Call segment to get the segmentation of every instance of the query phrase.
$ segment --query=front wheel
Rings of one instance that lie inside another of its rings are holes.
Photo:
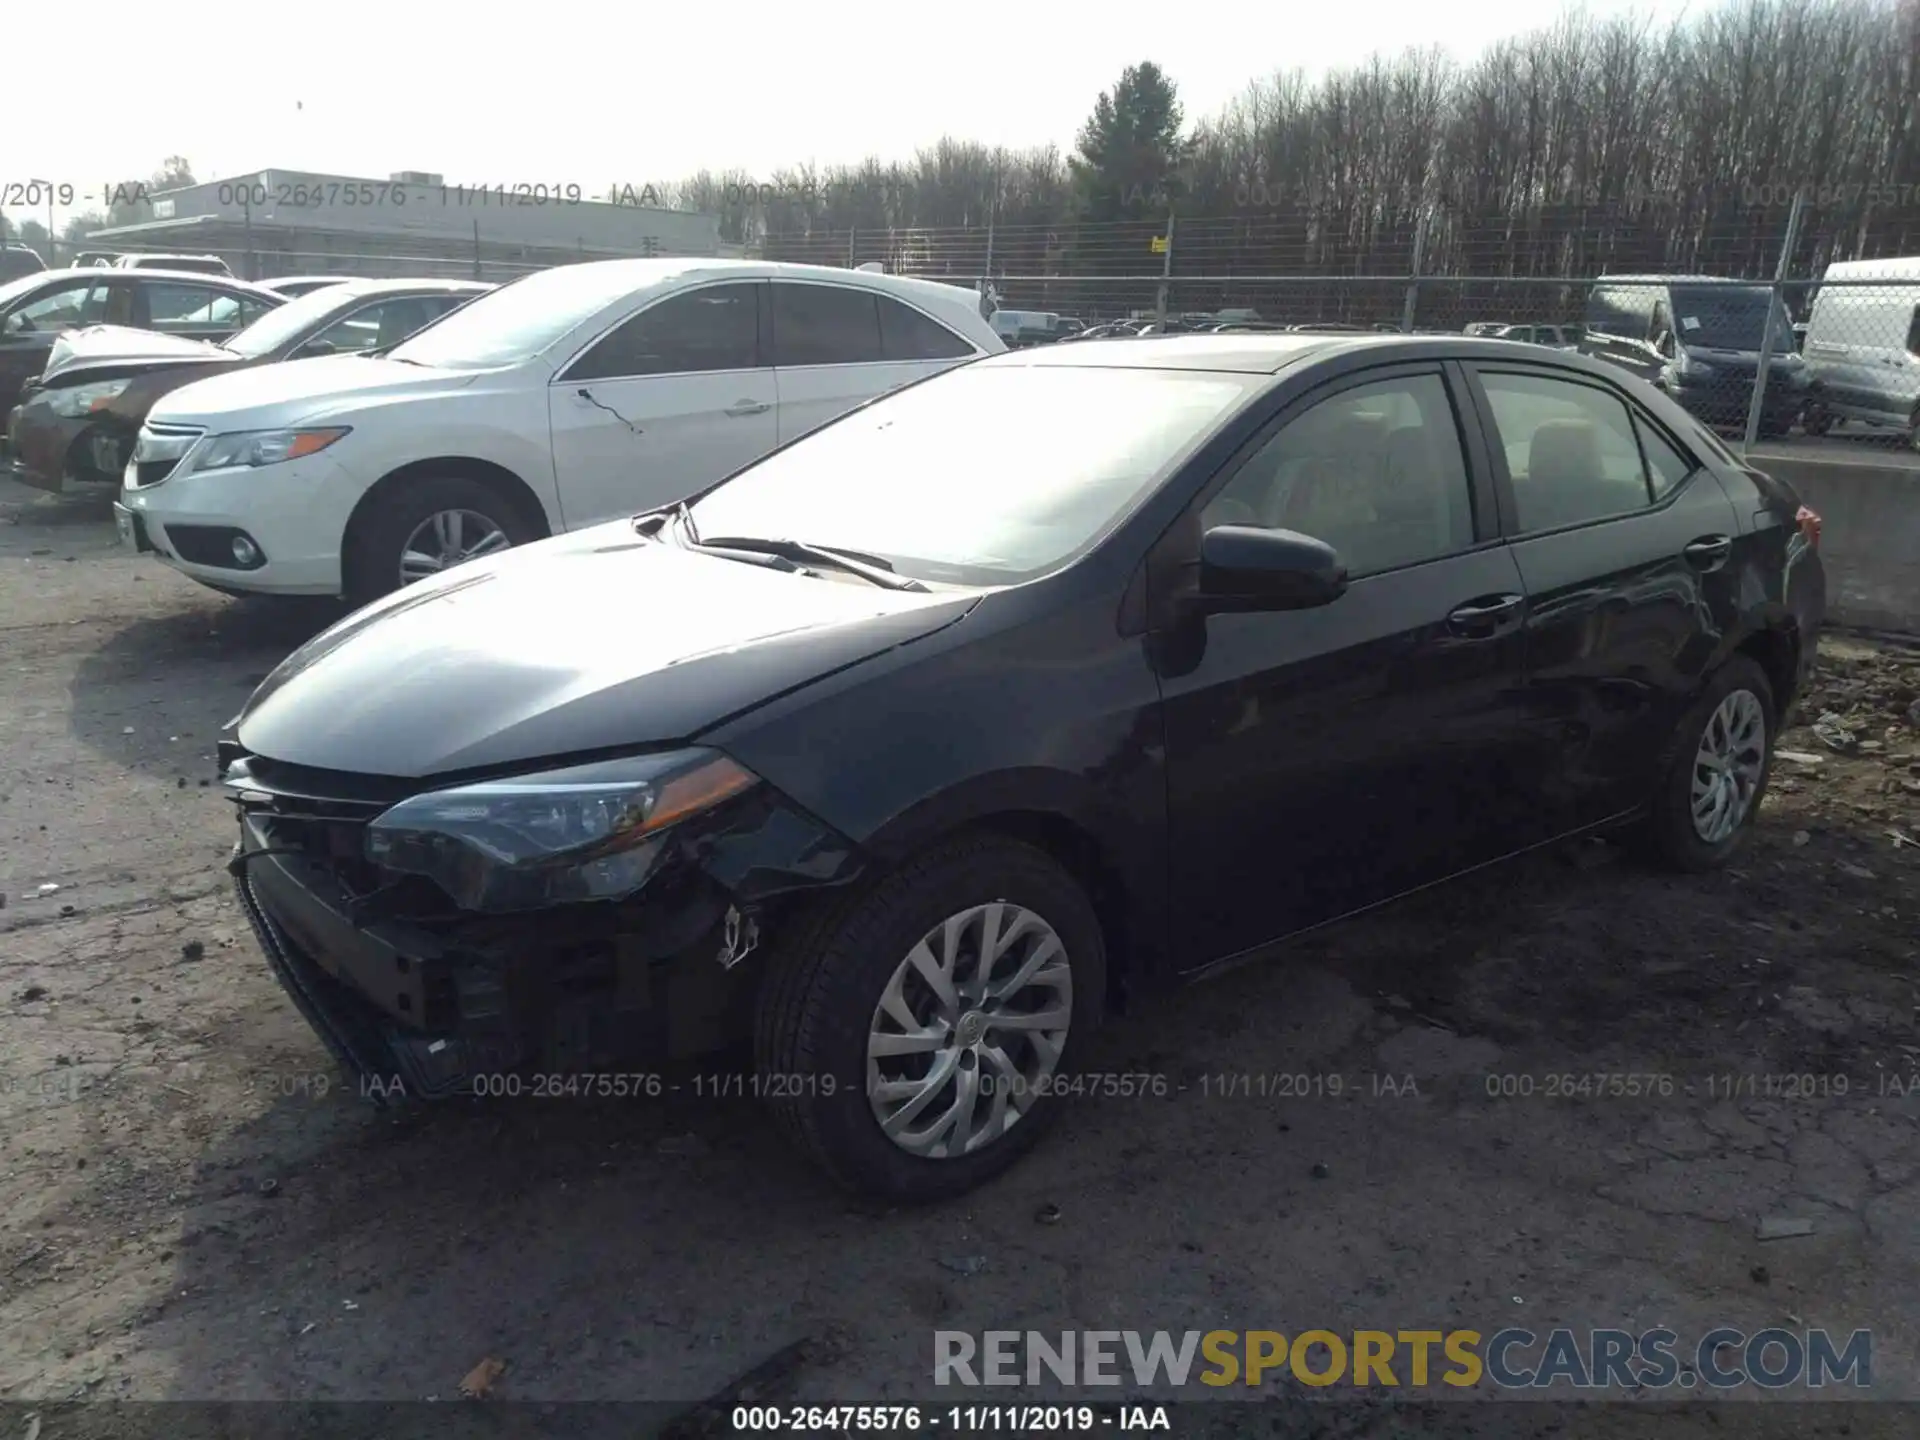
[[[399,485],[376,498],[343,558],[344,590],[351,605],[358,606],[452,567],[539,538],[515,505],[489,484],[459,476],[432,476]]]
[[[1763,669],[1746,655],[1736,655],[1719,670],[1678,727],[1665,755],[1661,778],[1641,838],[1650,857],[1680,871],[1699,872],[1719,868],[1737,851],[1760,808],[1770,773],[1775,712],[1771,686]]]
[[[1009,1166],[1057,1115],[1084,1046],[1103,1013],[1106,963],[1101,927],[1082,888],[1044,852],[1010,839],[983,834],[950,841],[914,859],[855,896],[801,917],[769,954],[756,1023],[756,1055],[761,1084],[787,1133],[842,1186],[889,1200],[921,1203],[964,1193]]]

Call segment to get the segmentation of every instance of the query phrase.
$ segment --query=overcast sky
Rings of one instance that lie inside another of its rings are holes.
[[[97,197],[102,182],[148,176],[168,154],[184,154],[202,181],[276,167],[380,178],[404,168],[442,173],[449,184],[579,184],[584,194],[736,166],[761,179],[791,164],[903,158],[945,134],[1018,148],[1051,142],[1068,151],[1096,96],[1131,62],[1154,59],[1176,80],[1190,120],[1214,114],[1257,77],[1300,66],[1312,74],[1411,46],[1441,45],[1465,60],[1499,38],[1552,23],[1555,4],[1491,5],[1482,0],[1206,1],[1122,6],[979,0],[965,7],[806,6],[738,0],[723,5],[575,3],[487,6],[426,0],[336,0],[318,7],[272,7],[215,0],[157,7],[143,0],[99,0],[85,8],[84,39],[64,5],[25,3],[8,15],[5,97],[9,133],[0,158],[0,202],[10,182],[49,179]],[[1669,18],[1686,7],[1674,0],[1586,0],[1586,14]]]

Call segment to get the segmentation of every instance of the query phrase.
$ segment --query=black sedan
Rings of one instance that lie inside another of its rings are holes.
[[[752,1035],[764,1094],[806,1150],[849,1186],[912,1200],[964,1191],[1009,1163],[1062,1107],[1102,1014],[1418,887],[1577,833],[1615,831],[1681,871],[1722,865],[1740,844],[1766,789],[1772,741],[1811,668],[1825,599],[1816,518],[1785,484],[1743,466],[1678,407],[1607,365],[1512,342],[1323,334],[1094,342],[994,356],[871,402],[679,506],[485,558],[375,602],[309,643],[268,676],[221,742],[224,773],[241,818],[231,870],[272,968],[316,1029],[373,1096],[658,1094],[661,1062]]]

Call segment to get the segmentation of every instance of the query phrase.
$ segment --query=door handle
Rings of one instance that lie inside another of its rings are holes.
[[[1510,629],[1526,605],[1523,595],[1505,594],[1466,603],[1456,608],[1447,615],[1447,626],[1457,634],[1474,638],[1488,638]]]
[[[771,408],[771,404],[747,398],[737,401],[724,412],[727,416],[736,418],[762,414]]]
[[[1725,563],[1731,554],[1732,542],[1729,537],[1716,535],[1698,539],[1683,548],[1682,555],[1690,565],[1703,571],[1716,570]]]

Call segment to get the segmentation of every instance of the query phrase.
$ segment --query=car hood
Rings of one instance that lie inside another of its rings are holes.
[[[170,394],[151,414],[154,421],[217,428],[274,428],[350,411],[362,405],[408,396],[462,389],[473,382],[481,372],[442,370],[378,358],[347,355],[304,359],[234,371],[194,382]]]
[[[535,763],[589,752],[690,739],[718,722],[899,645],[922,639],[965,615],[978,592],[886,590],[849,579],[813,579],[641,539],[621,520],[478,561],[394,593],[342,621],[295,652],[264,681],[233,724],[246,751],[290,764],[363,775],[417,778]]]
[[[96,325],[61,333],[54,341],[41,377],[44,384],[76,371],[109,365],[118,372],[196,362],[207,363],[229,362],[236,358],[234,353],[202,341],[120,326]]]

